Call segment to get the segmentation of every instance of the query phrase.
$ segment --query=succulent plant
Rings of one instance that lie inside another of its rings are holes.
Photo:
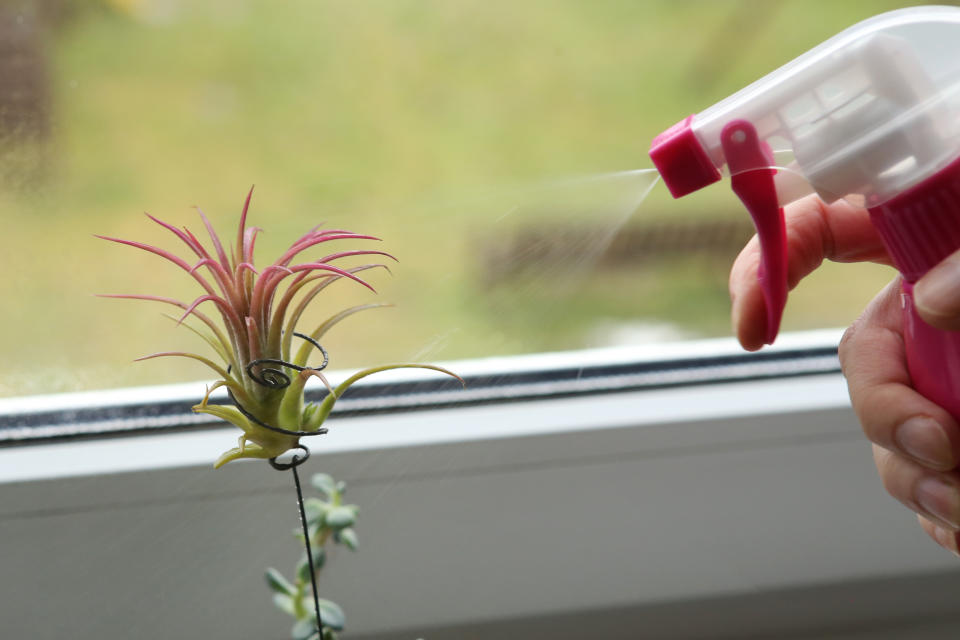
[[[207,217],[197,209],[210,238],[212,252],[187,228],[181,229],[147,214],[150,219],[175,235],[193,255],[188,260],[164,249],[139,242],[104,236],[96,237],[148,251],[180,267],[196,281],[204,292],[190,303],[167,297],[137,294],[109,295],[105,297],[155,301],[178,307],[184,311],[176,320],[202,337],[220,360],[189,352],[167,351],[145,356],[137,360],[171,356],[191,358],[204,364],[220,376],[193,411],[216,416],[242,429],[237,445],[217,458],[215,468],[240,458],[273,458],[299,445],[300,436],[319,434],[337,399],[354,383],[371,374],[397,368],[432,369],[459,379],[457,375],[439,366],[406,363],[377,366],[359,371],[333,387],[322,373],[329,359],[319,342],[334,325],[360,311],[386,305],[373,303],[350,307],[332,315],[307,334],[296,331],[306,308],[332,283],[344,278],[374,291],[372,286],[357,274],[375,268],[389,269],[381,263],[341,268],[333,263],[352,256],[377,256],[395,260],[389,253],[370,249],[336,251],[319,258],[299,261],[301,254],[314,247],[341,240],[376,241],[376,237],[338,229],[312,229],[295,241],[275,262],[258,270],[254,260],[254,248],[259,228],[246,226],[252,188],[244,201],[234,245],[227,250]],[[328,391],[319,403],[304,403],[304,388],[309,377],[317,377]],[[235,405],[210,404],[210,392],[224,386]],[[200,310],[203,304],[215,306],[220,322]],[[306,365],[317,350],[323,362],[313,367]],[[191,317],[205,326],[197,328],[184,322]],[[301,339],[295,350],[294,338]]]
[[[319,473],[312,476],[311,484],[320,492],[321,497],[311,497],[304,502],[312,551],[313,568],[305,555],[299,561],[292,580],[288,580],[281,572],[271,567],[265,573],[266,582],[274,594],[273,599],[275,606],[292,616],[295,621],[291,633],[293,640],[319,640],[319,635],[313,601],[310,592],[311,578],[318,578],[328,559],[327,546],[341,545],[355,552],[358,546],[358,538],[354,529],[359,509],[357,505],[344,503],[343,498],[346,486],[344,482],[335,480],[327,474]],[[336,640],[338,631],[343,630],[345,623],[345,613],[335,602],[321,598],[318,603],[321,614],[324,640]],[[295,530],[294,535],[302,538],[303,534]]]

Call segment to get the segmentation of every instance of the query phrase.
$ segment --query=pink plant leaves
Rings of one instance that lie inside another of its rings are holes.
[[[148,214],[148,218],[174,235],[193,256],[189,261],[168,250],[145,243],[106,236],[96,237],[151,253],[181,268],[201,286],[204,292],[190,303],[158,295],[119,294],[104,297],[153,301],[175,306],[184,311],[175,321],[180,324],[192,316],[208,327],[210,334],[188,327],[206,341],[224,364],[202,355],[181,351],[167,351],[143,356],[139,361],[162,357],[184,357],[203,363],[221,378],[209,390],[225,386],[239,407],[208,405],[209,393],[195,411],[214,415],[238,426],[243,432],[239,445],[219,458],[215,466],[243,457],[264,458],[274,457],[297,444],[301,431],[317,431],[337,400],[353,383],[376,372],[399,368],[426,368],[459,378],[448,370],[430,365],[402,364],[370,368],[359,372],[333,388],[320,371],[326,363],[315,369],[304,365],[314,345],[334,325],[360,311],[389,305],[373,303],[357,305],[334,314],[314,329],[291,363],[291,342],[302,314],[324,288],[339,280],[349,280],[374,292],[374,287],[357,273],[380,267],[390,271],[385,264],[331,265],[354,257],[379,256],[396,261],[390,253],[369,249],[349,249],[334,251],[318,259],[296,258],[314,247],[336,241],[378,241],[377,237],[344,230],[314,228],[296,240],[277,260],[258,270],[253,253],[259,227],[246,227],[253,188],[244,201],[234,243],[228,253],[209,218],[198,207],[197,211],[213,249],[208,249],[188,228],[179,228]],[[265,363],[278,363],[286,372],[287,386],[265,386],[251,371]],[[327,389],[327,397],[318,405],[303,405],[303,390],[308,377],[317,377]],[[215,306],[223,326],[199,309],[205,302]]]

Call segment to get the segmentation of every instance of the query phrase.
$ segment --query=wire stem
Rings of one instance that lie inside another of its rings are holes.
[[[299,510],[304,537],[305,546],[308,564],[310,569],[310,577],[315,609],[318,634],[318,640],[323,640],[323,628],[320,610],[318,591],[316,581],[309,531],[305,512],[304,503],[300,481],[297,469],[297,457],[294,455],[292,470],[296,491]]]

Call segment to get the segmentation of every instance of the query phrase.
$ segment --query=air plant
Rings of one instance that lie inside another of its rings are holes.
[[[175,235],[193,254],[189,261],[167,250],[139,242],[104,236],[97,237],[150,252],[180,267],[196,281],[204,292],[190,303],[167,297],[140,294],[108,295],[104,297],[154,301],[182,308],[183,312],[176,320],[202,337],[220,360],[182,351],[159,352],[139,358],[184,357],[201,362],[220,376],[193,410],[225,420],[243,430],[237,446],[223,453],[214,464],[216,468],[239,458],[271,459],[299,445],[299,437],[319,434],[336,401],[355,382],[374,373],[399,368],[419,368],[435,370],[462,380],[455,374],[439,366],[406,363],[377,366],[361,370],[334,387],[321,372],[328,363],[328,354],[319,343],[327,332],[339,322],[359,312],[388,305],[374,303],[353,306],[332,315],[308,333],[298,332],[298,325],[306,309],[327,286],[341,279],[348,280],[375,291],[359,274],[375,268],[389,269],[381,263],[341,268],[333,263],[355,256],[378,256],[396,260],[388,253],[370,249],[336,251],[319,258],[299,261],[306,250],[340,240],[377,241],[376,237],[338,229],[311,229],[291,245],[276,261],[258,271],[254,259],[254,248],[259,228],[246,226],[252,192],[251,188],[243,205],[234,246],[226,249],[205,214],[197,209],[210,238],[212,251],[208,250],[188,228],[181,229],[147,214],[150,219]],[[304,390],[308,378],[317,377],[328,390],[318,403],[304,403]],[[210,404],[211,392],[224,386],[235,405]],[[216,307],[221,323],[199,309],[204,305]],[[306,363],[317,350],[323,362],[313,368]],[[205,326],[197,328],[185,322],[190,317]],[[294,338],[300,338],[298,348],[294,350]]]

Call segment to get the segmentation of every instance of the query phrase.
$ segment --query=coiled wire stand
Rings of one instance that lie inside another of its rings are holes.
[[[273,469],[283,471],[290,470],[293,476],[308,565],[310,569],[310,576],[317,626],[318,640],[323,640],[323,627],[312,552],[301,484],[297,468],[309,459],[310,451],[305,445],[298,443],[296,448],[290,451],[302,451],[303,455],[293,454],[290,462],[280,462],[276,456],[267,460]],[[323,360],[319,367],[304,367],[278,359],[260,359],[252,361],[246,366],[246,371],[251,380],[262,386],[272,389],[283,389],[291,384],[290,376],[282,369],[275,367],[283,367],[301,372],[306,370],[321,371],[328,365],[329,357],[325,349],[309,336],[299,333],[292,334],[306,340],[319,350],[323,356]],[[296,431],[284,429],[264,422],[246,410],[228,388],[229,397],[242,414],[257,425],[275,432],[297,437],[321,435],[327,433],[327,428],[321,428],[314,431]]]
[[[318,640],[323,640],[323,627],[319,603],[318,589],[316,583],[315,572],[308,525],[306,517],[302,490],[297,467],[310,458],[310,451],[304,444],[298,444],[297,449],[303,451],[303,457],[294,454],[290,462],[286,463],[279,462],[276,457],[267,460],[274,469],[283,471],[289,469],[292,473],[294,480],[301,523],[303,531],[305,548],[310,574],[311,585],[318,631]]]

